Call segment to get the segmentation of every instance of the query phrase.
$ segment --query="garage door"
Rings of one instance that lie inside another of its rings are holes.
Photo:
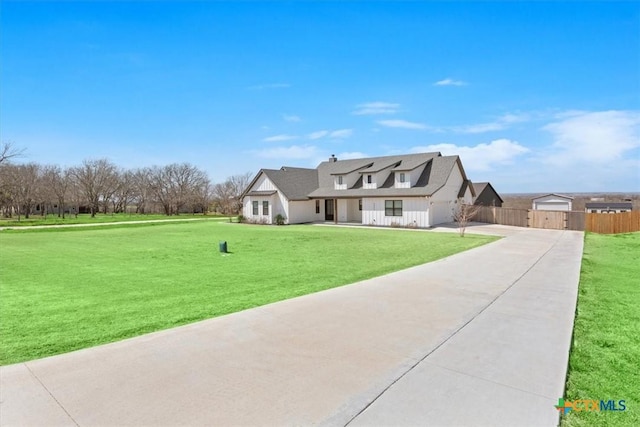
[[[452,222],[453,220],[452,212],[449,203],[445,201],[446,202],[434,202],[430,207],[432,214],[431,218],[432,222],[431,225],[433,226],[439,224]]]
[[[536,204],[536,208],[537,210],[560,211],[568,211],[569,207],[567,203],[561,202],[537,202]]]

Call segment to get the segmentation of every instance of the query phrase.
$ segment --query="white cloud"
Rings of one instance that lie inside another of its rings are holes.
[[[269,137],[263,139],[263,141],[268,142],[280,142],[285,141],[294,140],[298,138],[297,136],[284,134],[279,134],[281,135],[277,135]]]
[[[313,132],[307,135],[308,138],[314,140],[326,137],[336,139],[342,139],[350,137],[353,133],[353,129],[340,129],[335,131],[323,130]]]
[[[517,114],[507,113],[497,118],[495,121],[491,122],[455,127],[451,128],[454,132],[459,133],[473,134],[482,133],[507,129],[512,125],[530,120],[530,115],[518,113]]]
[[[496,165],[503,165],[512,163],[518,157],[530,151],[530,150],[517,142],[507,139],[496,139],[487,144],[483,143],[473,146],[458,146],[454,144],[444,143],[425,146],[415,147],[410,150],[413,152],[440,152],[444,155],[460,155],[465,171],[487,171],[492,169]]]
[[[287,121],[288,122],[300,122],[301,120],[300,116],[294,115],[283,114],[283,120]]]
[[[441,80],[434,83],[434,85],[439,86],[462,86],[467,85],[467,83],[463,81],[459,80],[455,80],[451,78],[448,78]]]
[[[310,159],[318,156],[317,147],[304,145],[305,146],[296,145],[286,147],[277,147],[254,151],[254,154],[259,157],[273,159]]]
[[[577,162],[606,163],[610,166],[612,161],[622,159],[626,152],[640,147],[640,111],[619,111],[613,110],[597,112],[572,111],[556,115],[556,121],[546,125],[542,129],[551,133],[554,139],[552,147],[553,151],[548,157],[549,162],[560,164],[569,164]]]
[[[337,157],[339,160],[356,159],[370,157],[365,154],[366,153],[358,152],[345,152],[338,154]]]
[[[308,133],[308,138],[313,140],[322,138],[328,135],[329,133],[329,131],[325,130],[321,130],[319,131],[313,132],[309,134]]]
[[[350,137],[353,133],[353,129],[339,129],[341,130],[336,130],[331,132],[328,136],[329,138],[342,139]]]
[[[358,159],[363,158],[370,157],[366,154],[358,151],[352,152],[344,152],[336,154],[335,155],[338,160]],[[329,154],[325,154],[327,151],[321,151],[318,156],[317,156],[308,163],[314,167],[315,167],[322,162],[327,161]]]
[[[525,113],[506,113],[501,116],[498,120],[503,123],[509,123],[507,124],[516,123],[526,122],[530,120],[531,120],[531,116],[529,114]]]
[[[389,114],[393,114],[397,112],[401,104],[394,103],[384,102],[377,101],[379,102],[373,102],[360,104],[356,106],[356,110],[351,113],[354,115],[368,115]]]
[[[287,83],[271,83],[267,84],[261,84],[247,87],[248,90],[255,90],[274,89],[287,88],[291,87],[291,85]]]
[[[412,122],[399,119],[394,120],[381,120],[376,122],[381,125],[386,127],[399,128],[419,130],[425,130],[429,128],[427,125],[420,123]]]
[[[490,123],[485,123],[456,127],[452,128],[453,131],[459,133],[466,133],[471,134],[484,133],[494,131],[502,130],[506,127],[503,123],[497,122],[488,122]]]

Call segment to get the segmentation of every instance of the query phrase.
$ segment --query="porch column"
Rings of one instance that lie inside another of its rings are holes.
[[[337,224],[338,222],[338,218],[337,199],[333,199],[334,201],[333,205],[334,211],[334,224]]]

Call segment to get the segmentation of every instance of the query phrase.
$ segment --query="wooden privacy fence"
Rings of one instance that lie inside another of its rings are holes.
[[[481,207],[472,220],[479,222],[525,227],[568,230],[587,231],[599,233],[622,233],[640,231],[640,211],[635,211],[611,214],[589,213],[577,211],[552,211],[490,207]]]
[[[566,222],[566,212],[558,211],[532,210],[528,210],[528,226],[533,228],[554,229],[565,229],[566,227],[565,220]]]
[[[566,212],[566,229],[571,230],[581,231],[585,230],[585,220],[586,216],[585,212],[575,211]]]
[[[475,221],[489,223],[515,226],[526,227],[528,226],[528,211],[524,209],[501,208],[495,207],[486,207],[482,206],[472,220]]]
[[[613,213],[615,214],[603,213],[590,213],[586,214],[585,230],[593,232],[605,234],[624,233],[640,231],[640,211],[629,211],[631,212]]]

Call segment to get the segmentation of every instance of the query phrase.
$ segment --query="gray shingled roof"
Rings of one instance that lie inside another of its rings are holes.
[[[468,180],[464,180],[458,193],[458,198],[463,198],[465,193],[466,193],[467,188],[469,188],[474,198],[477,194],[473,185],[470,180],[466,179]]]
[[[403,156],[407,158],[402,160],[401,164],[393,169],[393,171],[409,171],[414,169],[422,165],[432,158],[440,156],[440,152],[435,152],[433,153],[425,153],[408,156]]]
[[[478,183],[474,182],[472,185],[475,191],[478,196],[483,192],[485,188],[489,183],[487,182],[482,182]]]
[[[398,196],[430,196],[444,186],[453,168],[459,160],[458,156],[440,156],[440,153],[422,153],[418,154],[349,160],[334,162],[323,162],[318,167],[319,188],[309,194],[310,198],[348,198]],[[366,189],[356,185],[346,190],[335,190],[332,175],[346,173],[340,171],[357,170],[353,167],[359,164],[364,166],[366,162],[375,164],[388,165],[396,163],[400,162],[399,169],[404,162],[420,165],[428,162],[423,173],[412,188],[385,188],[388,180],[380,187],[374,190]],[[347,164],[340,164],[343,162],[350,162]]]
[[[382,161],[377,161],[373,163],[370,167],[360,170],[359,173],[363,174],[370,173],[375,173],[383,170],[393,166],[398,166],[402,162],[398,160],[380,160]]]
[[[252,196],[270,196],[278,192],[274,190],[271,191],[250,191],[245,195]]]
[[[264,169],[261,170],[289,200],[307,200],[310,193],[318,188],[318,171],[315,169],[289,167],[284,167],[278,170]]]
[[[488,182],[480,182],[478,183],[472,183],[473,188],[475,192],[475,196],[480,197],[480,196],[484,190],[485,191],[487,187],[490,187],[493,192],[498,198],[501,202],[505,202],[502,198],[497,192],[493,186]]]
[[[242,195],[252,195],[248,192],[254,185],[261,173],[264,173],[289,200],[307,200],[311,198],[348,198],[401,196],[431,196],[445,185],[454,167],[458,164],[465,180],[467,179],[458,156],[443,156],[437,153],[424,153],[332,161],[324,161],[315,169],[284,167],[278,170],[268,169],[262,169],[256,176]],[[381,186],[374,190],[363,188],[361,176],[352,187],[346,190],[334,190],[334,175],[340,175],[359,171],[363,173],[379,171],[394,166],[390,175]],[[414,169],[425,164],[424,170],[414,186],[410,188],[394,188],[395,171],[408,171]]]

